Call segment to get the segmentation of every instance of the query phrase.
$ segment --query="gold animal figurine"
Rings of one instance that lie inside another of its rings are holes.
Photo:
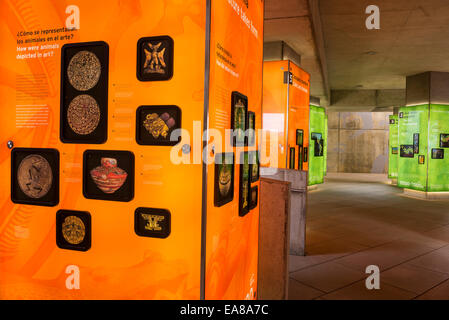
[[[165,220],[165,217],[156,215],[146,214],[142,214],[143,219],[147,221],[147,224],[145,225],[145,229],[153,231],[158,231],[162,230],[162,228],[159,224],[159,222]]]
[[[146,59],[144,64],[144,68],[145,72],[150,73],[165,73],[164,69],[166,66],[164,59],[165,48],[161,49],[163,50],[158,51],[162,44],[160,41],[158,44],[154,45],[148,42],[148,46],[151,51],[144,49],[145,55],[146,55]]]

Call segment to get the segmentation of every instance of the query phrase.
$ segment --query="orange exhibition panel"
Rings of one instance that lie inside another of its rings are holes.
[[[259,0],[248,1],[248,7],[236,15],[236,7],[232,11],[227,3],[232,1],[212,1],[212,15],[216,18],[212,21],[211,30],[209,109],[209,119],[210,125],[222,139],[210,135],[211,147],[223,150],[226,154],[234,153],[236,165],[234,174],[235,178],[233,200],[223,205],[214,203],[214,175],[208,175],[207,205],[206,282],[206,299],[255,299],[257,290],[257,277],[259,208],[257,202],[259,183],[258,175],[247,184],[246,189],[256,194],[256,204],[252,207],[248,200],[249,211],[241,207],[239,201],[242,195],[242,168],[239,164],[245,154],[254,154],[258,149],[258,142],[255,136],[246,143],[232,147],[233,139],[226,131],[232,121],[238,117],[232,115],[230,106],[235,104],[235,100],[242,98],[250,116],[247,122],[254,122],[252,127],[256,132],[261,129],[263,40],[263,2]],[[212,173],[217,169],[210,163],[207,171]],[[243,29],[234,26],[242,26],[243,21]],[[258,165],[252,167],[258,170]]]
[[[3,178],[0,184],[0,299],[256,299],[257,284],[258,199],[248,198],[259,184],[248,173],[259,168],[226,162],[224,166],[205,162],[203,158],[217,158],[219,154],[231,153],[235,159],[259,149],[257,143],[233,147],[224,129],[247,127],[261,128],[263,21],[263,0],[175,1],[6,0],[0,2],[0,89],[2,116],[0,120],[0,173]],[[241,208],[241,193],[246,195],[247,212]],[[222,133],[223,139],[210,133],[213,128]]]
[[[299,170],[308,170],[308,165],[307,152],[309,145],[308,139],[309,129],[310,75],[292,62],[287,60],[281,61],[266,61],[263,65],[263,127],[265,140],[262,144],[262,158],[261,162],[263,166],[281,168],[289,168]],[[277,138],[276,144],[272,141],[274,137]],[[277,145],[277,148],[273,149],[273,145]],[[277,156],[272,155],[273,151]],[[270,135],[269,132],[275,133]]]

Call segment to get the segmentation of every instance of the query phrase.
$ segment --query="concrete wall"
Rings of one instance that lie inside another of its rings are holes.
[[[328,172],[367,173],[387,173],[388,169],[388,150],[389,128],[389,116],[392,112],[328,112],[328,155],[327,160]]]

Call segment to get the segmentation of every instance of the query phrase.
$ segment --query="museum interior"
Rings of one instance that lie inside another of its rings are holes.
[[[25,299],[271,300],[449,300],[449,10],[449,0],[284,0],[90,1],[0,0],[0,175],[4,178],[0,184],[0,300]]]
[[[443,149],[444,128],[449,120],[447,102],[449,82],[437,79],[447,78],[449,66],[444,54],[449,48],[449,41],[443,36],[449,32],[449,3],[445,1],[378,1],[322,0],[318,1],[266,1],[265,8],[264,60],[290,59],[311,75],[311,96],[319,98],[328,118],[327,149],[327,168],[324,182],[308,192],[306,219],[305,256],[290,254],[288,299],[449,299],[449,215],[447,195],[449,167],[434,161],[445,161],[430,153]],[[370,4],[380,5],[380,29],[368,30],[365,24],[368,14],[362,14]],[[366,267],[375,264],[380,270],[380,290],[366,290]],[[421,113],[424,132],[420,132],[418,122],[411,119]],[[401,148],[407,144],[412,145],[410,159]],[[421,133],[421,150],[413,150],[419,143]]]

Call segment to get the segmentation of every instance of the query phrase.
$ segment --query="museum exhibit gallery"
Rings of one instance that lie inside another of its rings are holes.
[[[0,41],[2,49],[0,93],[2,101],[1,133],[0,174],[4,178],[0,186],[0,299],[257,299],[259,144],[258,130],[262,127],[262,68],[264,1],[205,1],[193,0],[177,2],[139,1],[135,0],[115,2],[70,1],[1,1]],[[81,274],[82,284],[79,290],[67,290],[66,278],[72,265]],[[201,139],[202,132],[212,127],[222,134]],[[201,162],[205,154],[216,162]],[[251,128],[252,136],[241,134]],[[194,131],[199,132],[199,139],[194,138]]]
[[[404,188],[406,192],[410,190],[414,190],[413,194],[428,197],[438,196],[447,198],[449,189],[449,161],[445,152],[449,146],[448,124],[449,120],[449,95],[445,89],[449,83],[449,74],[441,72],[428,72],[407,77],[407,105],[400,108],[397,119],[398,123],[398,137],[399,155],[397,167],[397,175],[398,187]],[[390,123],[390,134],[394,136],[395,125]],[[392,145],[396,140],[391,140]],[[395,116],[390,122],[395,120]],[[393,157],[393,148],[391,153]]]

